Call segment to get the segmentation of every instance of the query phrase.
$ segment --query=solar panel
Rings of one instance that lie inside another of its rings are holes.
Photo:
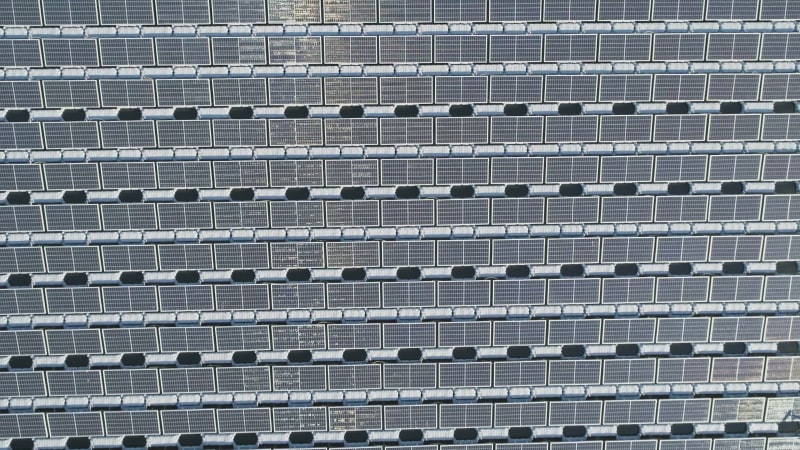
[[[166,410],[160,412],[163,429],[163,434],[200,433],[212,433],[216,431],[216,420],[213,409],[194,409],[190,410]]]
[[[302,0],[298,1],[276,0],[267,0],[268,19],[270,23],[316,22],[321,22],[321,10],[319,0]]]
[[[17,413],[15,414],[5,414],[0,417],[0,436],[11,438],[32,437],[47,437],[48,435],[45,423],[45,414],[41,413],[37,413],[23,414]]]
[[[212,228],[212,224],[210,203],[174,203],[170,204],[158,204],[159,227],[163,229],[186,229],[195,228],[199,229],[206,228]]]
[[[493,22],[537,22],[541,20],[541,6],[539,0],[490,0],[489,5],[489,20]]]
[[[708,41],[707,60],[754,60],[758,59],[759,47],[759,40],[760,36],[756,34],[715,33],[709,35]]]
[[[154,24],[154,18],[152,2],[148,0],[98,0],[98,4],[100,13],[100,20],[103,25],[132,24]]]
[[[602,263],[643,263],[652,262],[655,238],[650,237],[628,238],[613,238],[609,237],[602,240],[601,259]]]
[[[707,422],[709,418],[711,399],[663,399],[659,400],[657,418],[657,423],[661,424],[682,423],[696,423]]]
[[[559,239],[549,239],[547,243],[547,264],[586,263],[596,263],[599,259],[599,252],[600,242],[599,238],[563,238]]]
[[[653,0],[653,20],[702,20],[704,15],[704,0]]]
[[[72,330],[64,329],[56,329],[54,330],[46,330],[47,345],[48,353],[52,355],[77,354],[98,354],[102,353],[102,347],[100,335],[100,331],[96,329],[76,329]],[[81,372],[80,376],[87,377],[91,377],[97,374],[98,386],[98,391],[100,390],[99,385],[99,373],[95,372]]]
[[[599,2],[597,14],[599,20],[648,21],[650,14],[650,4],[649,0],[603,0]]]
[[[49,288],[45,290],[48,310],[49,313],[88,313],[101,311],[100,304],[100,292],[98,288]]]
[[[323,5],[324,19],[325,23],[371,22],[375,22],[377,18],[377,4],[376,0],[324,0]]]
[[[343,284],[328,284],[327,288],[328,306],[334,308],[362,308],[379,307],[380,303],[380,287],[379,283],[347,283]]]
[[[547,297],[547,304],[553,305],[574,304],[595,304],[599,303],[600,295],[600,279],[593,279],[558,279],[548,280]]]
[[[44,313],[45,310],[42,289],[29,289],[21,288],[19,289],[8,289],[0,291],[0,312],[3,314],[25,314]]]
[[[242,79],[223,79],[212,79],[214,104],[218,106],[244,105],[253,104],[263,105],[267,104],[266,89],[266,80],[262,78]]]
[[[421,144],[433,144],[433,118],[428,117],[426,118],[384,118],[380,119],[380,139],[382,145]]]
[[[561,401],[550,403],[549,421],[549,425],[553,426],[564,425],[596,425],[601,423],[601,412],[603,401]]]
[[[595,6],[593,2],[584,0],[570,0],[566,2],[557,2],[553,0],[544,0],[544,21],[562,21],[569,20],[573,21],[584,20],[592,21],[595,17]]]
[[[542,40],[541,36],[531,35],[494,35],[490,37],[489,46],[489,62],[532,62],[541,61],[542,57]]]
[[[642,197],[621,197],[617,198],[609,197],[603,198],[601,207],[600,218],[600,223],[651,222],[653,215],[653,198],[644,196]]]
[[[607,319],[603,321],[603,343],[609,344],[630,343],[653,343],[655,335],[656,319]]]
[[[7,273],[18,272],[25,272],[29,273],[36,272],[44,272],[44,261],[41,248],[28,248],[20,247],[18,248],[0,248],[0,270]]]
[[[760,381],[764,375],[764,357],[752,357],[730,358],[714,358],[711,371],[711,382],[717,382],[734,381],[738,382],[751,381]]]
[[[587,34],[585,35],[546,35],[544,42],[544,62],[565,61],[590,62],[596,60],[597,36]],[[554,0],[545,0],[545,20],[550,20],[547,15],[561,13],[548,13],[548,9],[556,10],[559,7],[568,3],[589,3],[585,6],[591,5],[591,14],[594,14],[594,4],[585,0],[571,0],[555,7],[548,6]],[[570,16],[584,14],[583,6],[571,9]],[[574,16],[566,20],[575,20]]]
[[[699,61],[704,60],[706,35],[698,33],[672,33],[668,34],[655,34],[653,38],[653,61]]]
[[[327,64],[373,64],[377,63],[377,37],[371,36],[324,36],[324,62]]]
[[[273,383],[273,390],[278,391],[301,391],[326,390],[326,366],[277,366],[272,368],[273,373],[272,377]]]
[[[491,363],[487,362],[473,362],[469,363],[439,363],[439,386],[443,388],[464,387],[487,387],[491,385]]]
[[[210,22],[210,17],[209,6],[207,0],[155,0],[158,24],[202,24]]]
[[[199,120],[188,120],[184,121],[157,121],[158,143],[159,147],[206,147],[211,146],[211,130],[209,121]]]
[[[94,1],[90,0],[67,0],[63,1],[53,0],[41,0],[45,25],[92,25],[97,24],[97,9]]]
[[[91,149],[95,149],[100,148],[100,141],[96,122],[48,122],[43,124],[44,134],[46,146],[51,149],[76,149],[80,148]]]
[[[548,344],[553,345],[578,344],[596,344],[600,342],[601,326],[601,321],[594,319],[580,321],[572,320],[557,320],[549,321],[548,338]]]
[[[4,397],[37,396],[46,396],[44,380],[44,374],[41,372],[11,372],[0,374],[0,391]]]
[[[9,108],[39,108],[43,107],[41,88],[38,81],[12,81],[8,82],[0,82],[0,107]]]
[[[324,285],[317,283],[305,284],[275,284],[271,286],[272,305],[273,309],[295,309],[324,308],[325,304],[325,290]]]
[[[661,303],[666,303],[671,301],[686,302],[703,302],[707,301],[708,289],[709,281],[707,277],[683,277],[670,280],[666,279],[659,279],[656,295],[656,302]],[[695,251],[700,251],[700,249],[695,249]]]
[[[155,59],[152,39],[117,38],[99,39],[101,61],[104,66],[122,66],[126,65],[149,66],[155,65]]]
[[[217,409],[217,420],[219,431],[223,433],[240,432],[266,432],[271,431],[270,410],[267,408],[236,408],[238,409],[225,410]]]
[[[105,79],[99,81],[100,91],[103,106],[108,107],[155,106],[155,94],[152,80]]]
[[[66,81],[56,80],[46,80],[42,82],[45,101],[48,107],[95,107],[99,106],[99,102],[97,90],[97,82],[88,80],[70,80]]]
[[[222,351],[266,350],[271,349],[269,327],[267,326],[231,326],[227,327],[216,327],[215,331],[216,337],[217,350]]]
[[[549,116],[546,118],[545,135],[545,143],[564,142],[595,142],[597,139],[597,117],[589,116]]]
[[[159,393],[158,380],[158,371],[154,369],[138,369],[134,370],[103,370],[103,378],[106,394],[154,394]]]
[[[326,330],[324,325],[290,325],[286,326],[271,326],[273,348],[276,350],[307,349],[325,348],[326,344]]]
[[[269,146],[293,146],[316,145],[322,145],[323,141],[322,119],[274,119],[269,121]]]
[[[156,38],[155,41],[157,56],[157,61],[159,65],[169,66],[180,65],[211,65],[211,51],[208,38]],[[163,22],[161,14],[159,12],[159,23]],[[172,1],[198,1],[196,0],[169,0]],[[194,12],[202,15],[201,9]],[[198,16],[197,21],[204,19]],[[188,18],[184,20],[194,20]]]
[[[3,345],[0,348],[0,355],[6,356],[21,355],[42,355],[47,354],[45,347],[44,336],[42,330],[25,330],[23,331],[0,331],[0,341]]]
[[[214,347],[213,338],[213,328],[207,327],[161,327],[159,330],[159,337],[162,352],[213,351]]]
[[[433,77],[426,77],[384,77],[380,78],[380,103],[387,104],[399,103],[422,104],[433,103]],[[381,52],[383,52],[383,40],[381,40]],[[384,53],[381,53],[383,63],[383,57]]]
[[[718,19],[723,20],[746,19],[756,19],[758,8],[758,2],[751,0],[708,0],[706,18],[710,20]]]
[[[660,383],[681,383],[708,382],[711,362],[711,358],[671,358],[659,360],[657,380]]]
[[[482,306],[489,305],[490,301],[490,282],[486,280],[478,281],[441,281],[437,283],[437,294],[439,306]]]
[[[107,411],[103,413],[106,430],[106,434],[110,436],[156,434],[160,433],[160,424],[158,415],[158,411]]]
[[[213,368],[207,367],[201,368],[186,368],[164,369],[159,370],[161,389],[163,393],[187,393],[214,392],[214,387]]]
[[[320,37],[268,37],[268,55],[270,64],[322,64],[322,42]],[[272,21],[272,11],[270,8],[270,21]]]
[[[491,342],[491,322],[443,322],[438,324],[438,334],[439,346],[453,347],[468,346],[488,346]]]
[[[542,305],[545,301],[545,280],[497,280],[493,282],[493,292],[492,297],[494,305],[513,305],[517,304],[530,305]]]
[[[274,423],[274,430],[277,432],[302,431],[324,431],[327,427],[327,411],[325,407],[296,407],[294,408],[273,408],[272,411]]]
[[[430,405],[397,405],[385,406],[383,411],[384,417],[384,429],[389,430],[416,429],[425,429],[436,428],[437,424],[437,409],[436,405],[428,404]]]
[[[546,384],[547,361],[540,361],[530,361],[496,362],[494,365],[494,386],[498,387],[511,386],[541,386]]]
[[[725,423],[729,422],[748,421],[759,421],[763,419],[765,404],[765,398],[735,398],[733,399],[714,399],[712,407],[711,422]]]
[[[332,366],[328,368],[329,384],[329,389],[337,390],[370,389],[381,389],[381,367],[378,365],[367,365],[363,366],[353,365],[348,366]]]
[[[637,101],[647,101],[651,99],[651,95],[652,75],[601,75],[600,80],[599,97],[600,101],[620,101],[624,102]]]
[[[214,37],[212,41],[213,60],[215,65],[236,64],[256,65],[261,64],[266,64],[266,43],[264,37]]]
[[[714,302],[727,301],[757,301],[760,299],[763,286],[763,277],[759,276],[744,276],[740,277],[712,278],[710,301]]]
[[[216,298],[216,310],[263,309],[268,309],[270,296],[269,291],[270,286],[266,285],[219,285],[214,287],[214,295]]]
[[[499,321],[494,324],[493,345],[545,345],[545,331],[546,325],[544,321]]]
[[[84,271],[88,272],[95,271],[101,271],[101,267],[99,253],[99,248],[95,246],[91,247],[45,247],[45,257],[47,264],[48,272],[71,272]]]
[[[354,77],[334,77],[325,79],[324,91],[325,95],[325,103],[329,105],[370,104],[374,104],[378,103],[378,77],[372,77],[356,78]]]
[[[412,347],[417,348],[436,347],[436,325],[433,323],[392,323],[390,324],[383,324],[383,348],[408,348]]]
[[[379,225],[379,202],[372,200],[367,200],[363,201],[343,201],[331,202],[326,205],[326,223],[330,226],[375,226]],[[333,247],[344,249],[348,246],[340,246],[334,245]],[[369,245],[375,244],[376,250],[378,245],[376,241]],[[370,263],[376,265],[378,263]]]
[[[600,123],[600,142],[646,142],[651,139],[652,121],[652,117],[644,116],[602,116]]]
[[[384,367],[384,388],[432,388],[436,386],[437,379],[436,376],[436,364],[428,363],[419,363],[409,364],[402,363],[398,364],[389,364]]]
[[[468,36],[446,35],[437,35],[434,39],[435,63],[481,63],[487,61],[487,40],[486,36]]]
[[[510,239],[508,240],[492,240],[492,264],[544,264],[544,253],[545,239]]]
[[[0,24],[5,25],[42,25],[38,1],[34,4],[26,0],[9,0],[4,16],[0,20]]]
[[[524,102],[531,103],[540,102],[542,97],[542,82],[543,76],[523,75],[525,76],[490,76],[490,102]]]
[[[253,228],[263,226],[269,223],[267,208],[267,203],[234,202],[232,203],[214,203],[215,226],[220,229],[229,228]]]
[[[154,311],[158,310],[156,287],[150,286],[138,286],[136,287],[102,287],[103,307],[106,312],[141,311]]]
[[[603,424],[612,425],[634,423],[655,423],[656,419],[656,400],[610,400],[605,402],[605,411],[603,411]],[[613,442],[615,447],[622,442]],[[607,442],[606,447],[612,443],[612,442]],[[649,441],[654,443],[656,441]]]
[[[436,297],[435,290],[435,283],[431,281],[423,281],[421,282],[401,282],[383,283],[382,287],[383,293],[383,307],[411,307],[434,306]]]
[[[459,117],[440,117],[436,119],[436,144],[453,144],[488,143],[489,125],[488,118],[476,117],[465,118]]]
[[[491,427],[492,417],[492,404],[484,403],[482,404],[443,404],[439,405],[439,427],[444,428],[486,427]]]

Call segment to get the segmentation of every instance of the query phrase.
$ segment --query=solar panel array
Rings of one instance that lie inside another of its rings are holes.
[[[800,147],[800,2],[790,0],[0,0],[0,448],[254,447],[374,450],[603,450],[800,450],[800,273]]]

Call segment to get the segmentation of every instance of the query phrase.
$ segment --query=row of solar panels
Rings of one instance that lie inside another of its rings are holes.
[[[592,196],[545,199],[541,198],[475,199],[369,200],[222,202],[211,202],[158,203],[21,205],[0,206],[0,232],[165,230],[216,229],[262,228],[268,225],[284,228],[352,227],[449,226],[472,225],[587,224],[703,222],[795,221],[800,217],[800,195],[759,195],[707,195],[601,197]],[[354,257],[337,244],[330,251],[328,262],[339,267],[375,267],[381,265],[378,253],[352,264],[346,262]],[[678,260],[705,261],[708,255],[706,239],[686,242],[687,249],[677,253],[670,250],[654,259],[664,263],[668,257],[686,255]],[[791,242],[777,236],[768,238],[763,261],[789,260],[785,255],[796,255],[793,245],[782,249],[778,246]],[[598,263],[599,245],[594,244],[585,258],[575,260],[550,254],[547,259],[549,264],[576,262]],[[751,247],[742,250],[738,260],[758,261],[762,259],[761,241],[758,237],[750,241]],[[537,252],[527,251],[525,257],[506,258],[507,264],[543,264],[543,245]],[[303,258],[307,267],[321,267],[323,263],[322,244],[304,249],[312,254]],[[613,255],[622,241],[609,241],[609,253],[604,252],[604,262],[625,262]],[[487,253],[479,263],[459,262],[447,255],[440,256],[438,264],[490,264]],[[653,250],[642,250],[629,262],[651,262]],[[734,254],[725,246],[712,251],[712,262]],[[271,267],[287,267],[289,256],[275,256]],[[378,242],[356,246],[371,251]],[[268,259],[265,252],[257,267],[264,267]],[[196,268],[211,268],[209,264],[199,261]],[[559,250],[550,250],[563,255],[560,244],[551,241]],[[659,238],[665,249],[669,238]],[[415,263],[409,264],[390,263],[390,265],[429,265]],[[162,264],[163,269],[172,270],[171,264]],[[257,263],[253,254],[247,261]],[[725,239],[715,238],[721,246]],[[210,257],[210,249],[201,251]],[[232,262],[222,266],[240,264]]]
[[[4,355],[26,354],[59,354],[76,353],[70,349],[84,349],[88,353],[143,353],[193,351],[217,351],[221,352],[267,350],[374,348],[420,348],[477,346],[637,344],[689,342],[695,343],[756,342],[794,341],[800,332],[800,317],[784,316],[766,317],[748,316],[744,317],[721,317],[612,319],[495,321],[343,324],[216,326],[179,328],[173,327],[116,328],[80,330],[46,330],[47,350],[42,331],[1,331],[0,335],[9,345],[0,352]],[[92,305],[93,298],[73,298],[76,312],[99,310],[99,304]],[[69,309],[68,298],[62,296],[63,309]],[[207,299],[200,297],[198,309],[207,309],[203,302]]]
[[[753,370],[763,365],[763,359],[746,357],[735,366],[735,359],[694,357],[661,359],[618,359],[578,361],[549,361],[549,379],[547,361],[343,365],[268,366],[137,369],[130,370],[22,371],[0,373],[0,393],[7,398],[55,396],[146,395],[162,394],[274,392],[302,392],[354,390],[460,388],[581,385],[604,385],[664,383],[695,383],[753,381]],[[743,411],[731,405],[736,399],[714,399],[715,412],[710,421],[784,421],[771,410],[764,418],[764,399],[748,398],[749,408]],[[766,382],[797,381],[797,374],[791,375],[791,357],[776,357],[767,360]],[[628,423],[605,417],[604,424]],[[780,406],[786,399],[770,399]],[[407,424],[398,428],[424,428]],[[656,400],[643,401],[655,405]],[[648,423],[643,417],[641,423]]]
[[[380,78],[380,90],[377,77],[277,78],[162,79],[154,80],[99,80],[100,96],[97,80],[4,81],[0,81],[0,108],[96,108],[101,106],[100,95],[103,107],[156,107],[156,93],[159,106],[212,106],[211,86],[215,106],[256,105],[321,105],[325,105],[374,104],[386,104],[408,103],[421,104],[440,103],[577,102],[606,102],[687,101],[788,100],[800,96],[800,74],[763,74],[748,73],[744,74],[708,74],[562,75],[433,76]]]
[[[59,25],[176,24],[205,24],[270,23],[274,24],[309,23],[355,23],[440,22],[487,22],[487,16],[490,22],[533,21],[602,21],[695,20],[737,20],[775,20],[800,18],[800,9],[790,0],[707,0],[696,0],[680,2],[660,0],[574,0],[566,3],[553,0],[537,0],[266,0],[231,0],[155,0],[155,12],[151,0],[41,0],[44,22],[37,2],[29,0],[11,0],[11,14],[0,20],[1,25]]]
[[[127,189],[156,189],[191,188],[356,186],[521,184],[670,182],[779,181],[800,179],[800,154],[739,154],[709,155],[684,155],[578,156],[466,158],[365,159],[218,161],[107,162],[93,163],[0,164],[0,189],[12,191]]]
[[[19,39],[0,41],[5,50],[14,50],[0,57],[0,63],[6,66],[113,66],[236,65],[449,63],[555,62],[574,61],[754,61],[797,60],[800,50],[796,47],[800,39],[796,33],[660,33],[652,35],[648,34],[603,34],[599,37],[594,34],[505,35],[342,36],[266,37],[191,37],[78,39],[72,38]]]
[[[301,243],[277,242],[194,244],[71,246],[32,247],[0,247],[0,271],[17,273],[70,272],[185,270],[218,270],[311,267],[341,268],[352,267],[454,266],[471,265],[477,266],[523,264],[527,265],[593,263],[614,264],[637,263],[762,261],[782,261],[800,259],[800,235],[735,235],[731,236],[558,238],[395,241],[323,242]]]
[[[151,121],[112,121],[98,122],[88,122],[0,123],[0,138],[12,149],[69,149],[240,146],[300,146],[379,145],[392,145],[415,144],[421,145],[446,144],[604,142],[743,141],[791,141],[800,139],[800,114],[763,114],[737,114],[689,114],[685,115],[609,115],[494,117],[436,117],[430,117],[408,118],[316,119],[181,120]]]
[[[608,424],[647,424],[700,423],[707,422],[713,413],[721,417],[756,416],[759,408],[764,409],[763,398],[749,399],[727,399],[714,403],[714,408],[731,408],[735,412],[711,413],[711,399],[574,401],[486,404],[414,405],[382,406],[349,406],[274,408],[190,409],[151,411],[116,411],[64,413],[52,412],[47,414],[50,436],[149,435],[153,434],[324,431],[425,429],[440,428],[489,428],[493,427],[599,425],[606,419]],[[34,414],[0,414],[0,438],[48,436],[44,413]],[[714,450],[764,450],[767,438],[714,439]],[[603,441],[550,443],[551,450],[603,450]],[[649,446],[611,446],[609,440],[605,449],[655,449],[655,441]],[[444,445],[440,449],[460,450],[486,448],[481,445],[452,446]],[[710,448],[701,441],[688,449]],[[643,445],[649,441],[634,441]]]
[[[545,345],[545,335],[549,345],[600,344],[601,324],[604,344],[694,342],[762,342],[771,342],[793,340],[800,331],[800,322],[789,316],[767,317],[753,316],[749,317],[717,317],[641,319],[623,319],[551,320],[396,323],[220,326],[184,327],[161,327],[0,331],[0,339],[3,343],[2,355],[31,355],[96,354],[176,352],[222,352],[264,350],[326,349],[431,348],[437,347]],[[585,370],[573,371],[570,360],[551,361],[551,384],[580,384],[588,381],[563,382],[565,373],[572,377],[587,377],[588,367],[596,367],[599,374],[601,363],[597,360],[586,362]],[[800,357],[789,358],[767,358],[768,380],[778,380],[770,371],[774,370],[788,381],[800,376]],[[459,367],[478,370],[480,363],[471,362]],[[754,374],[760,377],[763,371],[759,370]],[[592,384],[600,383],[599,377]]]
[[[467,306],[487,306],[593,304],[615,305],[620,304],[733,302],[788,302],[796,300],[800,294],[800,276],[650,277],[641,276],[633,278],[617,278],[569,280],[551,280],[537,279],[515,280],[380,282],[272,284],[149,286],[48,288],[44,290],[37,288],[0,289],[0,313],[5,314],[43,314],[86,313],[153,312],[265,310],[368,308],[421,308]],[[786,341],[797,338],[797,324],[787,330]]]

